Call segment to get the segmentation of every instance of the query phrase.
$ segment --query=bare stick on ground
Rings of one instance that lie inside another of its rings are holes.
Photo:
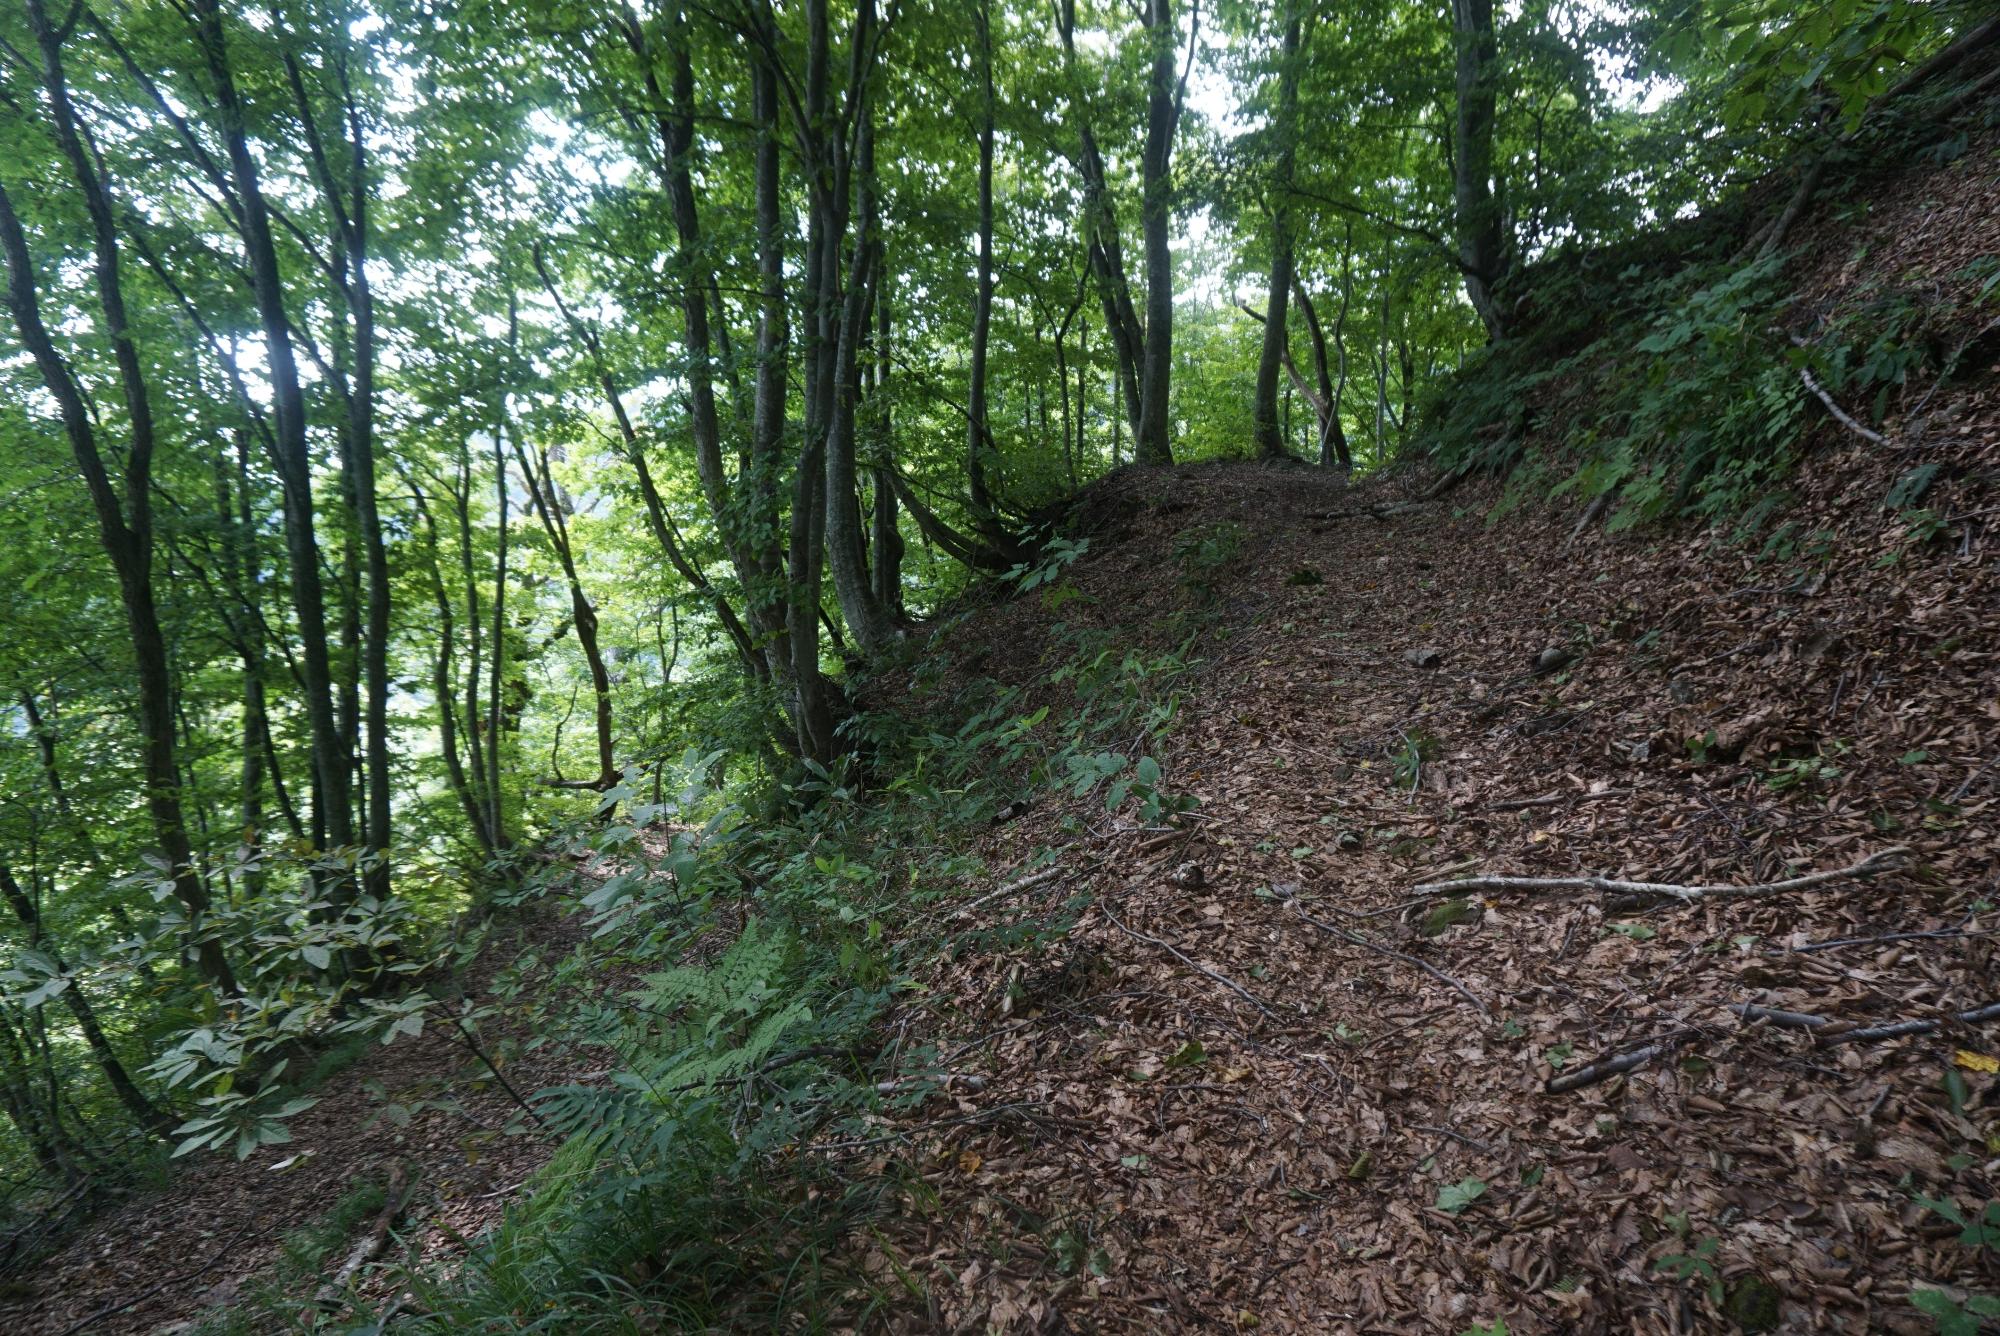
[[[1687,1030],[1673,1034],[1631,1051],[1597,1060],[1577,1069],[1552,1077],[1545,1085],[1546,1092],[1553,1094],[1566,1093],[1598,1084],[1611,1078],[1640,1068],[1677,1049],[1693,1037],[1695,1031]]]
[[[1908,1019],[1861,1027],[1816,1036],[1816,1041],[1827,1045],[1883,1040],[1937,1032],[1946,1023],[1944,1018],[1929,1019]],[[1831,1018],[1813,1014],[1787,1011],[1750,1004],[1733,1004],[1729,1009],[1743,1019],[1762,1022],[1783,1028],[1805,1029],[1818,1031],[1838,1023]],[[1980,1024],[2000,1019],[2000,1003],[1993,1003],[1953,1013],[1948,1019],[1960,1024]]]
[[[1491,1012],[1481,999],[1459,980],[1417,957],[1395,950],[1360,934],[1316,918],[1306,912],[1293,901],[1293,906],[1307,923],[1331,935],[1385,957],[1413,966],[1448,986],[1462,997],[1483,1016],[1490,1018]]]
[[[1129,936],[1167,951],[1190,968],[1227,988],[1247,1001],[1268,1019],[1275,1015],[1268,1006],[1243,986],[1226,976],[1199,964],[1168,942],[1137,931],[1124,924],[1108,906],[1101,903],[1097,906],[1111,923]]]
[[[392,1166],[385,1189],[384,1204],[368,1232],[356,1244],[339,1270],[315,1295],[315,1302],[325,1311],[336,1311],[345,1305],[350,1288],[362,1268],[379,1259],[386,1248],[395,1222],[403,1210],[413,1184],[405,1165],[400,1161]]]
[[[1458,896],[1474,892],[1573,890],[1594,891],[1609,895],[1632,895],[1671,899],[1686,903],[1751,898],[1785,893],[1839,880],[1865,878],[1902,867],[1912,852],[1907,847],[1897,846],[1877,852],[1850,866],[1810,873],[1780,881],[1742,885],[1685,885],[1621,880],[1596,876],[1543,878],[1508,876],[1481,876],[1412,886],[1413,896]]]

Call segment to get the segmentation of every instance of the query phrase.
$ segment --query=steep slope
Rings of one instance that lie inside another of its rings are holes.
[[[1964,517],[1927,542],[1877,502],[1894,462],[1848,449],[1824,457],[1799,538],[1768,548],[1717,548],[1705,536],[1586,538],[1568,547],[1569,516],[1520,517],[1489,528],[1471,488],[1425,505],[1296,470],[1243,466],[1118,475],[1090,498],[1100,530],[1062,610],[1146,640],[1189,593],[1188,554],[1232,534],[1241,549],[1199,574],[1212,601],[1162,785],[1202,801],[1169,831],[1106,816],[1096,797],[1002,826],[991,855],[1003,867],[1055,846],[1057,877],[977,908],[981,928],[1054,920],[1077,892],[1092,898],[1072,931],[1037,954],[969,949],[936,975],[957,1011],[963,1082],[906,1127],[934,1165],[896,1241],[894,1265],[929,1282],[930,1307],[907,1328],[1457,1330],[1503,1317],[1513,1332],[1709,1328],[1721,1304],[1755,1328],[1928,1330],[1904,1299],[1914,1282],[1991,1288],[1991,1265],[1918,1204],[1918,1191],[1979,1207],[1992,1195],[1996,1030],[1952,1025],[1892,1042],[1815,1045],[1813,1033],[1741,1021],[1732,1003],[1823,1015],[1833,1027],[1925,1018],[2000,1001],[1991,962],[2000,732],[1992,697],[1996,584],[1986,529],[1994,408],[1989,388],[1954,463],[1970,471],[1935,502]],[[1743,885],[1852,865],[1900,844],[1914,853],[1897,871],[1747,899],[1635,905],[1577,890],[1486,891],[1441,912],[1412,885],[1471,872]],[[1024,600],[988,613],[968,635],[984,670],[1028,679],[1052,666],[1032,651],[1040,608]],[[1549,1078],[1663,1042],[1657,1060],[1570,1093],[1548,1093]]]
[[[2000,154],[1989,130],[1951,162],[1877,175],[1867,200],[1823,200],[1785,274],[1793,335],[1897,329],[1878,348],[1934,346],[1878,399],[1879,426],[1815,385],[1805,463],[1749,532],[1644,526],[1617,534],[1538,500],[1495,521],[1499,484],[1468,484],[1435,499],[1382,482],[1350,490],[1308,469],[1231,466],[1118,474],[1087,494],[1075,518],[1092,545],[1056,593],[983,611],[959,637],[959,662],[1070,710],[1078,626],[1151,659],[1194,631],[1159,789],[1201,800],[1170,824],[1088,796],[1030,811],[991,838],[991,865],[1044,873],[988,888],[935,977],[955,1079],[897,1130],[928,1168],[897,1229],[865,1245],[882,1284],[923,1290],[900,1329],[1460,1331],[1937,1330],[1936,1315],[2000,1287],[2000,1252],[1970,1222],[2000,1194],[2000,1019],[1956,1020],[2000,1002],[1992,934],[2000,928],[2000,729],[1994,517],[2000,514],[2000,345],[1985,276],[2000,259]],[[1572,886],[1413,890],[1449,878],[1509,876],[1751,887],[1836,872],[1803,886],[1686,901]],[[1592,407],[1594,377],[1635,370],[1585,358],[1540,381],[1524,421],[1556,442]],[[1852,1032],[1902,1022],[1915,1032],[1874,1038]]]

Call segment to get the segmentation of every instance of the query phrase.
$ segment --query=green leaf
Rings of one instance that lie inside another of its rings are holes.
[[[1454,1184],[1444,1186],[1439,1191],[1436,1205],[1448,1214],[1459,1215],[1487,1192],[1487,1184],[1481,1179],[1469,1177]]]
[[[1979,1336],[1980,1317],[1961,1306],[1948,1294],[1942,1290],[1913,1288],[1910,1297],[1911,1305],[1936,1319],[1938,1336]]]

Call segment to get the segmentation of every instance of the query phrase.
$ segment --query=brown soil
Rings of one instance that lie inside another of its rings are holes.
[[[1713,1299],[1660,1269],[1711,1239],[1725,1305],[1776,1301],[1784,1330],[1931,1330],[1905,1300],[1913,1281],[1993,1291],[1997,1268],[1915,1203],[1917,1189],[1980,1208],[2000,1183],[1993,1024],[1889,1042],[1816,1046],[1810,1033],[1742,1023],[1727,1005],[1747,1002],[1859,1023],[1930,1017],[2000,1000],[1991,931],[2000,928],[2000,712],[1994,694],[2000,591],[1988,527],[2000,405],[1990,389],[1956,400],[1952,443],[1900,458],[1833,446],[1809,471],[1800,537],[1768,554],[1695,535],[1567,538],[1574,516],[1519,517],[1489,528],[1472,487],[1382,521],[1353,513],[1394,499],[1380,486],[1345,491],[1309,469],[1230,466],[1119,474],[1091,497],[1104,523],[1063,614],[1158,638],[1183,599],[1175,546],[1193,531],[1240,525],[1244,548],[1220,576],[1166,767],[1166,785],[1202,802],[1171,836],[1104,814],[1100,800],[1040,807],[991,841],[996,868],[1059,844],[1063,879],[981,907],[981,927],[1054,918],[1079,891],[1095,899],[1067,939],[1030,956],[967,953],[936,967],[960,1071],[986,1080],[936,1100],[905,1126],[938,1201],[909,1211],[870,1259],[885,1283],[900,1266],[926,1283],[930,1300],[903,1330],[1454,1332],[1504,1317],[1513,1333],[1730,1330]],[[1899,843],[1916,853],[1894,874],[1727,903],[1619,908],[1589,891],[1488,892],[1436,936],[1424,936],[1409,888],[1453,870],[1743,884],[1844,866]],[[1042,607],[1029,598],[982,613],[965,634],[986,672],[1028,683],[1054,663]],[[1932,507],[1962,518],[1926,542],[1877,503],[1891,480],[1917,458],[1946,464]],[[1633,1072],[1572,1093],[1545,1093],[1550,1077],[1666,1037],[1679,1047]],[[1966,935],[1828,946],[1837,939],[1954,929]],[[1550,647],[1581,656],[1562,672],[1530,672]],[[1480,1195],[1456,1212],[1444,1190],[1469,1179]],[[1948,1071],[1965,1083],[1962,1113],[1946,1093]]]

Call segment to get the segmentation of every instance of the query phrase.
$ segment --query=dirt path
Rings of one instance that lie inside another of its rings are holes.
[[[1242,552],[1222,570],[1164,782],[1203,801],[1185,836],[1108,823],[1097,799],[1004,826],[990,854],[996,868],[1065,842],[1063,880],[980,909],[986,927],[1051,918],[1080,890],[1095,898],[1069,939],[1029,957],[968,951],[936,978],[984,1088],[935,1100],[906,1126],[937,1201],[909,1208],[872,1260],[886,1287],[906,1268],[931,1296],[901,1330],[1456,1332],[1504,1318],[1511,1333],[1727,1330],[1706,1284],[1747,1330],[1931,1330],[1905,1302],[1912,1281],[1995,1289],[1992,1267],[1913,1201],[1917,1188],[1979,1205],[1996,1192],[1994,1076],[1952,1065],[1956,1048],[1995,1053],[1995,1028],[1819,1049],[1800,1031],[1744,1026],[1724,1005],[1745,1001],[1854,1021],[1926,1016],[2000,1000],[1990,937],[1828,945],[1893,932],[1998,927],[1993,625],[2000,614],[1990,541],[1909,551],[1900,525],[1879,508],[1881,462],[1826,460],[1807,512],[1825,535],[1779,555],[1591,535],[1565,553],[1568,518],[1482,523],[1487,497],[1460,495],[1385,520],[1337,516],[1388,494],[1344,492],[1311,472],[1238,466],[1114,477],[1093,497],[1101,528],[1063,613],[1148,634],[1189,592],[1176,583],[1193,539],[1233,526]],[[1742,883],[1843,865],[1898,842],[1918,851],[1909,871],[1764,900],[1612,913],[1596,894],[1491,895],[1432,937],[1398,909],[1412,884],[1455,870]],[[985,671],[1026,682],[1044,669],[1031,599],[976,620]],[[1548,1077],[1665,1037],[1681,1045],[1658,1062],[1572,1094],[1545,1093]],[[1582,656],[1562,671],[1530,672],[1550,648]]]
[[[0,1308],[0,1332],[36,1336],[78,1330],[100,1333],[169,1331],[231,1303],[278,1255],[285,1235],[327,1214],[353,1187],[384,1183],[397,1160],[414,1167],[415,1191],[402,1222],[401,1243],[416,1256],[439,1256],[451,1249],[450,1236],[470,1237],[497,1221],[508,1202],[554,1148],[540,1137],[519,1134],[520,1109],[455,1038],[452,1027],[435,1020],[417,1037],[372,1050],[313,1092],[320,1102],[288,1123],[295,1141],[244,1162],[207,1154],[183,1160],[168,1186],[101,1215],[36,1270],[33,1295]],[[462,986],[478,998],[497,968],[535,950],[546,960],[563,955],[582,935],[582,927],[545,903],[523,921],[499,926]],[[575,1056],[549,1048],[523,1054],[502,1070],[525,1093],[582,1075]],[[379,1117],[385,1105],[414,1106],[428,1101],[403,1124]],[[504,1023],[486,1026],[486,1044],[520,1034]],[[140,1302],[93,1321],[93,1315],[136,1299]]]

